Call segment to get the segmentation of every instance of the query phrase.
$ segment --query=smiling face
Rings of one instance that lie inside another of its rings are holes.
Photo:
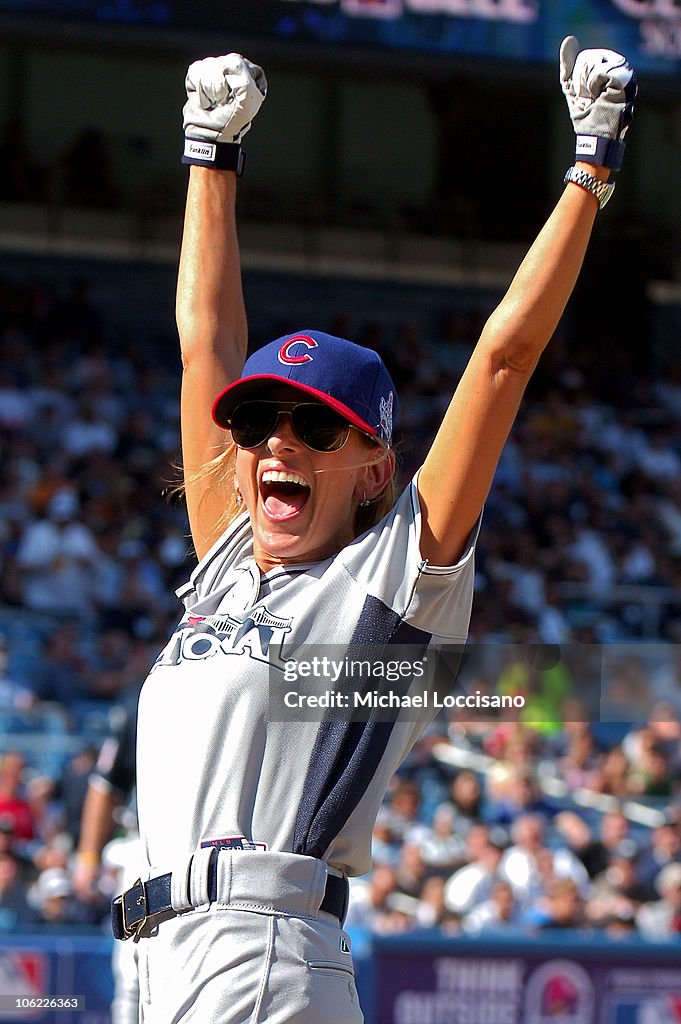
[[[297,438],[288,415],[282,414],[271,436],[256,449],[238,449],[236,457],[236,482],[250,516],[253,530],[255,560],[263,571],[279,564],[320,560],[334,555],[355,537],[354,523],[357,507],[365,494],[370,501],[381,492],[392,475],[394,468],[392,453],[385,453],[356,430],[351,430],[345,444],[339,450],[327,453],[313,451]],[[300,400],[300,393],[288,386],[270,390],[265,397],[285,402]]]

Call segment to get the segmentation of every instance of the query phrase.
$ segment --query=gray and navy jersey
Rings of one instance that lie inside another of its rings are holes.
[[[392,776],[435,711],[404,716],[398,711],[388,720],[353,721],[319,713],[316,721],[272,721],[270,684],[301,651],[356,650],[365,645],[409,644],[416,651],[443,640],[462,643],[467,635],[473,595],[475,534],[457,566],[436,568],[423,560],[419,552],[420,512],[414,482],[380,523],[326,561],[280,566],[262,575],[254,560],[250,522],[245,514],[234,522],[201,561],[179,594],[186,611],[143,686],[139,707],[137,772],[139,822],[151,876],[168,870],[174,860],[210,842],[241,837],[258,847],[318,857],[349,876],[363,873],[371,867],[371,837],[375,818]]]

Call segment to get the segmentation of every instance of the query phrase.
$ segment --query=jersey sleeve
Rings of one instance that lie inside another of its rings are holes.
[[[249,518],[246,514],[242,514],[232,523],[200,561],[191,574],[189,580],[175,592],[182,601],[188,610],[196,601],[220,591],[224,581],[233,568],[243,562],[253,553],[253,544]]]
[[[405,621],[434,637],[463,642],[467,636],[473,597],[474,575],[474,552],[480,525],[480,518],[467,539],[461,559],[453,566],[434,566],[420,555],[421,513],[415,477],[386,517],[341,552],[340,556],[348,572],[367,593],[387,605]]]
[[[118,709],[120,713],[115,727],[102,744],[96,765],[89,782],[97,788],[117,793],[125,799],[135,785],[135,761],[137,702],[130,699],[126,705]]]

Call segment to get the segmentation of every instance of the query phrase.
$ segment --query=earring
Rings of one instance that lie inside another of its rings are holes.
[[[370,501],[367,496],[366,491],[367,490],[364,490],[362,499],[359,504],[362,508],[366,507],[370,505]]]
[[[242,495],[237,490],[236,495],[236,505],[240,507],[242,505],[243,501]]]

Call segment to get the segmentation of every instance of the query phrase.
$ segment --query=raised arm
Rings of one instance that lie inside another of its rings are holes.
[[[517,272],[504,299],[490,317],[459,384],[418,478],[418,489],[423,512],[422,555],[435,565],[450,565],[458,559],[486,499],[504,443],[511,428],[528,381],[563,312],[579,274],[597,212],[610,195],[602,193],[611,170],[620,166],[624,145],[623,138],[631,118],[636,90],[635,74],[623,57],[608,50],[589,50],[578,54],[575,37],[568,37],[561,50],[561,80],[577,135],[577,162],[560,200]]]
[[[244,166],[240,143],[264,97],[267,87],[262,70],[236,54],[196,62],[189,69],[186,82],[188,99],[184,110],[185,144],[184,162],[191,163],[177,287],[176,312],[183,367],[181,403],[182,452],[187,505],[194,546],[200,558],[218,537],[222,500],[205,478],[196,475],[224,449],[225,434],[211,419],[211,403],[224,386],[239,375],[246,355],[247,333],[235,216],[237,176]]]

